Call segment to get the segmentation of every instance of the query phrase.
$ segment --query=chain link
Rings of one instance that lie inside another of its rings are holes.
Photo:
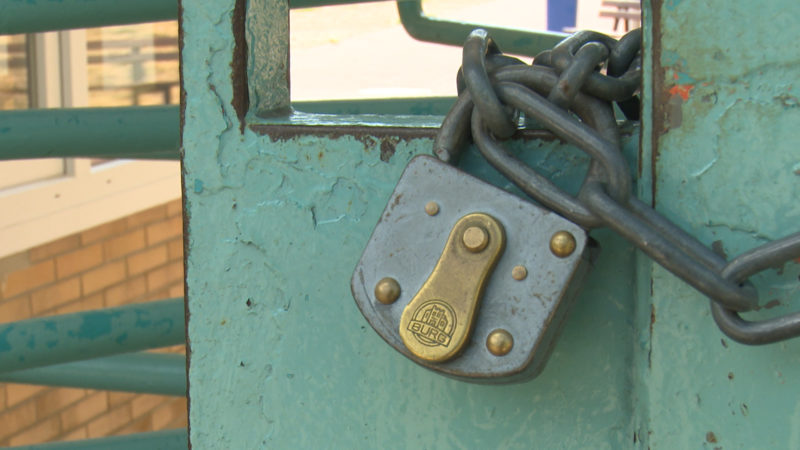
[[[632,178],[620,148],[620,138],[612,104],[616,104],[627,118],[638,121],[641,78],[641,29],[633,30],[618,40],[598,32],[582,31],[569,36],[553,48],[537,55],[531,65],[503,54],[484,30],[477,29],[470,34],[464,45],[462,65],[457,78],[459,97],[444,120],[434,143],[434,152],[443,161],[454,165],[470,137],[488,162],[534,200],[586,229],[608,227],[627,239],[655,261],[711,299],[712,314],[720,329],[734,340],[747,344],[763,344],[800,336],[800,312],[754,323],[741,318],[738,313],[758,308],[758,291],[747,279],[753,274],[800,257],[800,232],[760,246],[737,257],[729,262],[631,194]],[[505,149],[501,141],[516,133],[520,112],[535,120],[563,140],[574,145],[592,158],[577,196],[567,193]]]

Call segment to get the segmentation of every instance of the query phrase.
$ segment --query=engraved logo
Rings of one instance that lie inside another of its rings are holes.
[[[408,329],[421,344],[432,347],[439,346],[449,347],[456,324],[456,317],[452,308],[447,304],[439,300],[431,300],[420,305],[417,309],[408,325]]]

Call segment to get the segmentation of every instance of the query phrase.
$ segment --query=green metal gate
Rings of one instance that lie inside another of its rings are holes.
[[[356,115],[326,126],[318,116],[261,118],[288,107],[286,5],[280,2],[249,1],[243,28],[212,26],[232,19],[233,2],[184,2],[184,80],[187,97],[183,133],[186,204],[190,218],[188,267],[191,441],[196,445],[220,448],[280,447],[429,448],[740,448],[793,447],[796,431],[796,341],[752,349],[732,342],[717,330],[710,318],[707,300],[608,232],[597,235],[603,251],[542,376],[525,385],[476,386],[443,378],[412,364],[390,349],[372,332],[351,302],[347,279],[403,167],[414,154],[431,152],[432,128],[406,128],[407,118],[384,114],[377,123]],[[793,3],[683,2],[645,2],[645,101],[642,125],[627,140],[628,155],[637,168],[639,196],[708,244],[720,240],[731,255],[795,230],[798,219],[798,154],[792,143],[799,117],[791,92],[800,59],[797,49],[774,42],[790,42],[795,31],[788,21],[799,12]],[[798,293],[796,263],[762,281],[784,305],[762,314],[783,314]],[[485,179],[494,176],[479,159],[470,154],[461,166]],[[541,143],[543,154],[564,144],[557,142]]]
[[[181,4],[183,104],[181,108],[108,111],[34,111],[0,116],[0,123],[16,123],[0,142],[4,158],[69,153],[46,142],[25,146],[31,131],[56,122],[73,150],[89,144],[104,123],[158,121],[151,143],[124,138],[143,129],[122,127],[101,137],[119,140],[120,156],[175,157],[175,121],[180,117],[187,242],[187,342],[191,444],[197,448],[789,448],[798,447],[798,341],[749,348],[731,341],[714,326],[706,299],[607,230],[593,234],[603,248],[542,376],[524,384],[497,386],[472,385],[442,377],[413,364],[389,348],[369,327],[352,301],[348,285],[355,264],[403,168],[413,155],[430,153],[439,117],[413,115],[420,109],[407,102],[359,105],[355,115],[311,115],[353,105],[306,105],[307,114],[291,114],[288,77],[288,3],[276,0],[184,0]],[[800,6],[795,2],[653,0],[644,2],[645,76],[641,125],[627,129],[623,149],[636,174],[639,197],[704,242],[733,255],[796,230],[800,213],[800,154],[795,147],[800,113],[793,85],[800,74],[800,49],[793,45]],[[749,317],[769,317],[797,309],[799,264],[789,263],[756,279],[766,308]],[[398,2],[404,24],[421,38],[460,43],[468,28],[439,23],[422,15],[419,2]],[[536,146],[538,151],[525,153],[529,163],[555,158],[568,146],[558,140],[538,141],[523,135],[515,147]],[[93,25],[85,14],[56,25],[40,25],[69,16],[53,6],[54,18],[32,20],[18,29],[0,22],[5,32]],[[499,175],[470,150],[460,167],[482,178],[501,183]],[[495,30],[502,49],[550,47],[556,36],[503,41],[503,31]],[[169,336],[182,334],[180,304],[166,303],[134,314],[156,314],[160,306],[175,324]],[[21,339],[0,356],[3,367],[31,354]],[[580,167],[558,174],[567,184],[579,182]],[[92,351],[93,356],[143,349],[156,344],[144,343],[135,348]],[[115,2],[72,1],[67,10]],[[162,2],[139,2],[143,10],[161,11]],[[58,328],[83,319],[78,316],[57,322]],[[72,114],[80,120],[60,121],[58,114]],[[141,20],[155,20],[162,12],[153,12]],[[57,362],[83,359],[76,353]]]

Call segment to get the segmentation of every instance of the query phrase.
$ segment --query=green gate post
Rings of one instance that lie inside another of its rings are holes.
[[[800,111],[796,89],[800,73],[800,47],[784,43],[798,41],[798,1],[750,2],[743,1],[653,0],[646,10],[648,59],[643,128],[642,189],[654,198],[657,209],[708,244],[719,240],[728,257],[800,229],[800,153],[797,143],[800,132]],[[637,364],[637,434],[653,448],[797,448],[800,444],[799,397],[800,387],[800,339],[755,348],[732,342],[713,325],[707,300],[657,266],[644,261],[639,267],[651,280],[652,297],[642,296],[637,302],[641,307],[640,325],[648,315],[650,326],[643,329],[641,342],[649,357]],[[771,309],[745,315],[750,319],[771,317],[799,309],[798,263],[788,263],[778,271],[768,271],[753,280],[759,288],[761,304]]]
[[[383,116],[366,127],[358,116],[341,117],[324,126],[318,116],[287,117],[288,15],[285,0],[184,0],[182,4],[182,67],[186,101],[182,129],[185,198],[188,221],[187,255],[190,439],[195,448],[595,448],[792,447],[798,425],[793,422],[798,342],[749,349],[725,340],[709,318],[707,300],[640,257],[624,241],[608,232],[595,233],[603,249],[543,375],[529,383],[506,386],[473,385],[447,379],[414,365],[382,342],[360,315],[350,295],[348,279],[403,167],[414,154],[431,152],[433,128],[407,128],[408,123],[436,126],[434,121]],[[746,10],[756,17],[768,6],[687,0],[645,4],[648,59],[642,155],[637,155],[638,131],[626,139],[626,154],[634,167],[641,167],[640,196],[654,196],[658,208],[708,242],[721,238],[731,255],[757,242],[762,236],[777,237],[798,223],[796,154],[786,143],[797,137],[797,113],[788,87],[797,76],[797,50],[786,44],[767,52],[767,42],[787,42],[793,27],[724,16],[725,30],[710,20],[726,8]],[[558,141],[520,141],[516,145],[538,148],[525,154],[557,169],[582,159]],[[497,175],[471,152],[461,165],[470,172],[501,184]],[[676,85],[667,66],[698,80],[694,88],[676,87],[681,104],[668,95]],[[559,182],[575,187],[581,168],[551,173]],[[779,282],[796,293],[797,266],[787,267]],[[774,68],[784,87],[769,85],[758,71]],[[730,77],[737,70],[749,79],[753,93]],[[722,52],[724,64],[705,61],[712,47]],[[729,24],[756,28],[736,37]],[[710,149],[719,149],[718,161],[708,165]],[[706,136],[707,130],[720,130],[716,139]],[[664,127],[665,110],[670,112],[670,127]]]

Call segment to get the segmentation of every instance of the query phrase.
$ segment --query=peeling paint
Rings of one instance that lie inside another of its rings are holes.
[[[324,126],[302,125],[280,125],[252,124],[249,128],[255,133],[268,136],[275,142],[284,142],[302,136],[315,136],[333,139],[344,136],[351,136],[363,144],[365,148],[376,146],[381,138],[393,138],[407,143],[410,139],[423,138],[433,138],[438,130],[432,129],[427,129],[396,127],[367,127],[355,125],[349,126]]]
[[[698,178],[700,177],[711,169],[718,160],[720,156],[716,155],[715,155],[713,159],[712,159],[706,164],[698,170],[694,172],[690,173],[693,178]]]
[[[70,331],[68,334],[69,336],[92,340],[93,339],[110,334],[112,331],[111,321],[114,315],[104,312],[88,312],[83,315],[81,324],[79,329],[75,332]]]
[[[765,309],[771,309],[775,307],[780,306],[781,304],[780,300],[776,299],[773,299],[766,303],[763,307]]]
[[[394,154],[396,145],[398,141],[395,139],[383,139],[380,146],[380,157],[381,161],[389,162],[391,158]]]
[[[800,106],[800,102],[797,97],[785,93],[774,97],[774,99],[780,103],[780,104],[786,108],[796,108]]]
[[[714,252],[718,255],[722,257],[723,259],[728,260],[728,257],[726,252],[724,248],[724,243],[720,240],[716,240],[712,242],[711,247]]]
[[[670,95],[675,96],[679,96],[685,103],[689,99],[691,90],[694,89],[695,86],[691,84],[679,84],[671,87],[668,91]]]

